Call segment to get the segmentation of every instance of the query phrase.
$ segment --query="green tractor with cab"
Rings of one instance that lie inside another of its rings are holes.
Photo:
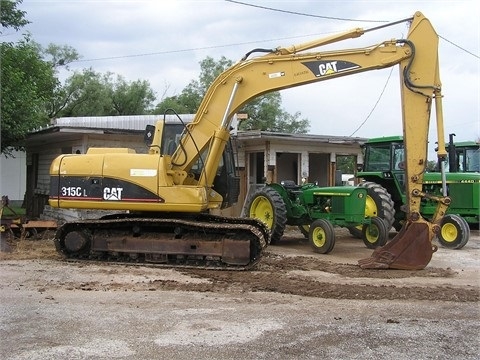
[[[361,237],[368,248],[374,248],[385,245],[388,238],[388,232],[385,222],[379,217],[364,217],[367,195],[367,190],[354,186],[319,187],[313,183],[298,185],[291,181],[283,181],[279,184],[275,183],[265,184],[248,197],[244,207],[244,216],[256,218],[264,222],[271,231],[271,244],[276,244],[281,238],[287,225],[297,226],[305,237],[307,237],[314,252],[324,254],[331,252],[335,244],[335,235],[334,226],[344,227],[348,228],[354,226],[360,228]]]
[[[363,169],[355,175],[363,181],[358,186],[367,189],[367,198],[365,212],[366,217],[377,216],[383,219],[389,229],[393,226],[397,231],[401,228],[406,215],[402,209],[406,201],[405,190],[405,175],[403,164],[405,154],[403,136],[391,136],[371,139],[365,143]],[[460,249],[466,245],[470,236],[470,228],[478,228],[480,217],[480,155],[479,144],[475,142],[468,142],[454,143],[452,133],[448,146],[448,170],[445,174],[448,195],[451,199],[451,204],[441,224],[440,230],[437,236],[439,242],[442,246],[453,249]],[[443,195],[442,175],[439,171],[424,172],[423,191],[428,194]],[[421,204],[421,214],[426,218],[432,217],[435,211],[436,203],[425,198]],[[356,237],[361,237],[361,228],[351,226],[350,231]]]

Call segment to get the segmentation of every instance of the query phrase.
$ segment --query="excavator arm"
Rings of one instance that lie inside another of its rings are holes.
[[[372,70],[386,68],[400,63],[404,60],[413,61],[412,50],[410,46],[405,46],[406,40],[391,40],[365,48],[323,52],[302,52],[312,48],[358,36],[364,32],[360,28],[336,36],[286,48],[271,49],[269,54],[250,59],[245,58],[218,76],[209,88],[202,101],[193,122],[188,125],[189,130],[183,141],[182,145],[172,158],[172,164],[183,164],[174,168],[188,171],[197,160],[200,153],[212,144],[212,140],[221,133],[228,133],[231,118],[242,106],[255,97],[270,92],[327,80]],[[205,163],[212,174],[218,165],[214,158],[218,153],[217,149],[208,151],[211,160]],[[205,184],[210,185],[213,177],[206,174],[203,180]]]
[[[433,99],[436,101],[438,138],[441,142],[443,138],[443,129],[441,107],[441,86],[438,68],[438,37],[430,23],[421,13],[417,12],[411,20],[412,22],[407,39],[392,40],[364,48],[308,53],[304,51],[321,46],[360,36],[366,32],[359,28],[335,36],[285,48],[272,49],[268,54],[251,59],[246,57],[217,77],[207,92],[192,123],[188,124],[188,131],[182,140],[182,144],[172,158],[172,169],[189,171],[202,152],[209,148],[201,184],[211,186],[221,152],[212,147],[218,141],[225,143],[229,136],[230,119],[242,106],[255,97],[270,92],[355,74],[372,70],[386,68],[399,64],[402,77],[402,103],[404,135],[411,139],[410,152],[426,157],[426,151],[430,111]],[[418,174],[424,171],[425,158],[423,163],[418,163],[412,172]],[[438,156],[443,158],[447,155],[439,149]],[[418,144],[425,147],[417,150]]]

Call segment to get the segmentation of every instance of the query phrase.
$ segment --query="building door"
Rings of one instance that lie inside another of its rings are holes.
[[[26,181],[26,194],[25,198],[26,206],[26,212],[27,216],[34,218],[39,216],[40,214],[38,207],[38,204],[36,204],[35,194],[35,190],[37,186],[38,177],[39,159],[39,153],[32,153],[27,160]]]
[[[276,167],[277,171],[276,178],[276,182],[280,183],[285,180],[292,181],[297,184],[299,184],[301,179],[300,176],[300,169],[299,165],[300,161],[300,153],[282,153],[276,152]]]
[[[322,153],[309,153],[309,175],[308,182],[315,183],[316,181],[319,186],[329,186],[329,172],[330,154]]]
[[[264,158],[265,160],[264,152],[253,152],[246,154],[246,159],[248,159],[248,163],[246,167],[247,191],[244,199],[242,203],[242,207],[240,212],[240,216],[244,216],[244,205],[247,200],[257,189],[265,184],[264,163],[265,163]]]
[[[248,175],[248,186],[253,185],[264,184],[265,180],[264,165],[265,161],[264,160],[264,152],[255,152],[253,153],[249,153],[248,158],[249,159],[248,170],[247,177]]]

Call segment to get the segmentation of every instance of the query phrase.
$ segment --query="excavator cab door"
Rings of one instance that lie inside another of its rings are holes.
[[[234,156],[235,156],[232,144],[232,139],[226,145],[222,158],[222,162],[219,167],[214,182],[214,190],[223,196],[222,208],[226,208],[235,204],[238,200],[240,189],[240,178],[236,169]]]

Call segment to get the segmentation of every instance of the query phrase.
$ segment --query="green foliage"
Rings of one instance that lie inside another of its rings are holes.
[[[26,12],[20,10],[16,7],[24,1],[18,0],[14,1],[10,0],[0,0],[0,21],[2,28],[12,28],[17,31],[24,26],[30,23],[25,17]],[[3,33],[3,29],[2,31],[0,33]]]
[[[49,120],[45,105],[52,96],[57,83],[53,69],[48,62],[43,61],[38,45],[26,38],[16,44],[8,43],[1,43],[0,56],[2,61],[1,72],[1,92],[2,96],[1,107],[1,152],[6,155],[10,155],[12,150],[18,150],[23,148],[23,141],[29,132],[41,126],[48,124]]]
[[[137,115],[148,114],[151,110],[155,95],[148,82],[139,80],[132,82],[128,82],[121,76],[116,76],[112,73],[101,74],[96,72],[92,69],[85,69],[80,72],[76,72],[65,81],[65,85],[58,91],[54,106],[56,116],[103,116],[126,115]]]
[[[287,133],[306,133],[309,128],[309,121],[306,119],[299,119],[302,113],[298,112],[291,114],[285,111],[281,107],[281,94],[278,92],[271,92],[252,100],[238,112],[247,114],[249,118],[240,123],[239,130],[256,130]]]
[[[209,87],[216,77],[233,64],[233,62],[222,56],[220,60],[216,62],[213,58],[208,57],[201,61],[200,64],[201,72],[198,80],[191,80],[189,84],[184,88],[180,94],[165,98],[157,105],[154,111],[154,114],[164,114],[167,109],[172,109],[181,114],[195,114],[203,98]]]
[[[62,67],[68,70],[68,64],[80,58],[80,56],[75,49],[67,45],[62,46],[53,44],[49,44],[45,49],[41,49],[44,58],[55,71],[55,75],[58,79],[58,70]],[[49,100],[46,105],[49,118],[53,118],[57,117],[58,113],[65,105],[65,92],[66,90],[62,84],[57,79],[57,81],[53,96]]]
[[[52,66],[56,69],[61,66],[65,66],[68,70],[68,64],[81,58],[79,54],[78,54],[77,50],[70,46],[66,45],[61,46],[54,44],[50,44],[44,49],[42,49],[45,58],[49,61]]]
[[[427,162],[426,171],[429,172],[434,172],[438,171],[437,166],[437,162],[435,161],[428,160]]]
[[[275,132],[298,133],[306,133],[309,128],[309,121],[306,119],[300,119],[301,116],[300,111],[292,115],[282,109],[281,104],[281,96],[279,92],[271,92],[253,99],[237,112],[247,114],[249,117],[240,124],[240,130],[258,130]],[[200,62],[201,71],[198,80],[193,80],[184,88],[180,94],[163,99],[156,107],[154,111],[155,114],[162,114],[168,109],[172,109],[179,113],[196,113],[205,94],[212,83],[221,73],[233,65],[233,62],[222,56],[217,62],[209,56]]]
[[[356,156],[350,155],[338,155],[336,158],[336,166],[337,170],[341,170],[343,174],[354,174],[356,170]]]
[[[218,76],[227,69],[233,65],[233,61],[229,60],[222,56],[219,61],[215,61],[212,57],[208,57],[201,61],[200,64],[201,72],[199,77],[199,81],[193,80],[190,83],[187,87],[191,92],[203,95],[206,93],[209,87]]]
[[[252,130],[275,131],[276,123],[277,118],[281,115],[281,96],[279,92],[271,92],[254,99],[245,105],[245,106],[239,111],[248,115],[248,119],[244,120],[240,125],[240,130]]]
[[[0,91],[2,96],[0,109],[1,117],[1,153],[7,156],[11,155],[12,150],[19,150],[23,148],[23,141],[27,133],[36,128],[48,124],[48,119],[45,109],[45,102],[52,96],[56,83],[52,67],[42,60],[41,49],[27,36],[16,44],[3,41],[0,46],[1,71],[0,75],[1,85]],[[0,0],[0,20],[3,34],[4,29],[12,28],[17,31],[30,22],[25,19],[25,12],[16,8],[23,1],[19,0],[15,1]]]
[[[199,90],[197,90],[193,87],[191,86],[187,86],[181,93],[178,97],[179,104],[183,105],[188,111],[186,112],[189,113],[194,114],[198,108],[203,97],[204,93],[199,92]]]
[[[110,115],[113,106],[108,102],[108,92],[102,81],[102,75],[96,72],[92,69],[84,69],[83,71],[74,73],[73,75],[66,79],[64,86],[58,91],[55,103],[55,112],[58,117],[66,116],[67,117],[83,116],[106,115]]]
[[[294,115],[282,110],[281,115],[277,118],[276,125],[273,131],[288,133],[296,133],[298,134],[303,133],[307,133],[310,127],[309,120],[305,118],[300,119],[301,113],[297,111]]]
[[[183,104],[179,99],[179,96],[171,96],[173,97],[168,97],[166,98],[158,104],[156,106],[154,110],[153,109],[153,114],[159,114],[161,115],[165,114],[168,110],[172,110],[176,112],[178,114],[190,114],[195,112],[190,111],[188,107]]]
[[[117,76],[115,82],[111,77],[107,78],[107,85],[113,106],[114,114],[123,115],[139,115],[148,113],[152,106],[152,104],[155,99],[155,93],[151,90],[149,82],[144,80],[139,80],[131,82],[127,82],[123,77]]]

